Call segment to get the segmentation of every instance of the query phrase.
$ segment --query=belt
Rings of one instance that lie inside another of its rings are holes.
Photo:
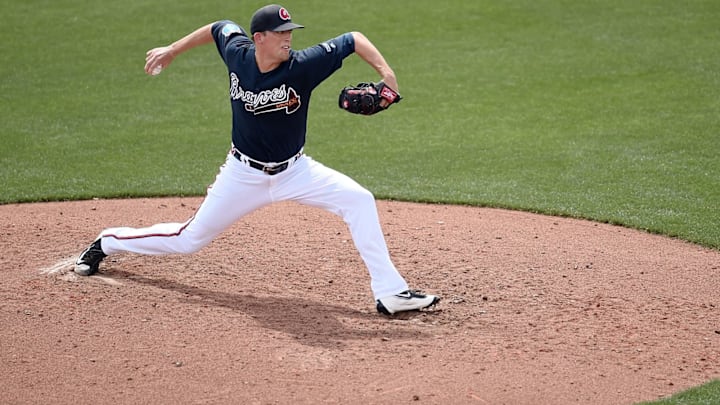
[[[242,163],[261,171],[269,175],[275,175],[286,170],[294,164],[303,154],[303,148],[296,154],[290,158],[282,162],[274,163],[276,162],[268,163],[255,160],[244,154],[238,150],[233,146],[231,150],[232,153],[235,158]]]

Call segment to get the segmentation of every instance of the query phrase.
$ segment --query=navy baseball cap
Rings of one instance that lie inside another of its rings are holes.
[[[253,15],[251,22],[251,35],[257,32],[272,31],[278,32],[292,30],[298,28],[304,28],[304,26],[293,23],[289,12],[282,6],[274,4],[265,6],[257,10]]]

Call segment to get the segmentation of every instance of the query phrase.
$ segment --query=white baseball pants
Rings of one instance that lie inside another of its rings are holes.
[[[381,228],[373,195],[351,178],[304,155],[285,171],[271,176],[238,161],[233,155],[229,154],[214,183],[208,189],[206,197],[194,216],[184,223],[161,223],[145,228],[118,227],[105,229],[101,232],[103,252],[108,255],[125,252],[153,255],[168,254],[189,254],[199,250],[242,217],[260,208],[276,202],[289,200],[324,209],[343,218],[348,226],[355,245],[370,274],[372,291],[376,299],[396,294],[409,288],[391,261]]]

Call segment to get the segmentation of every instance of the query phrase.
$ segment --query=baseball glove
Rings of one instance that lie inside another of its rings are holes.
[[[360,83],[356,86],[349,86],[342,89],[339,98],[339,107],[351,113],[366,115],[371,115],[387,109],[391,104],[399,102],[402,98],[397,92],[386,85],[383,81],[376,83]],[[386,101],[385,107],[380,103],[384,100]]]

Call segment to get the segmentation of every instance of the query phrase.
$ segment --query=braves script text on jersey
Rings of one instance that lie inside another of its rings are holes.
[[[291,51],[290,60],[270,72],[261,73],[255,62],[255,47],[242,28],[229,20],[213,24],[212,31],[218,51],[228,67],[230,78],[230,95],[233,117],[232,141],[236,148],[254,159],[265,162],[281,162],[296,154],[303,146],[305,142],[307,117],[311,92],[327,77],[342,66],[342,61],[354,51],[353,36],[348,33],[318,45],[299,51]]]

